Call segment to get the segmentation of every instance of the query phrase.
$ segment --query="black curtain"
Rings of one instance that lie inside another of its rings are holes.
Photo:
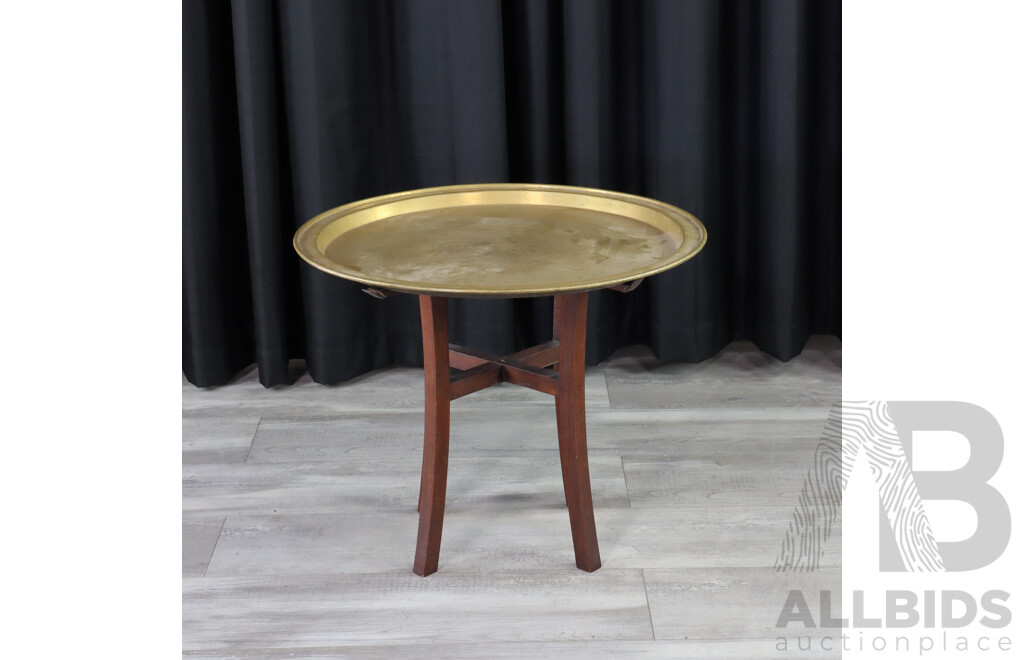
[[[183,11],[183,373],[196,386],[220,385],[255,361],[264,386],[289,382],[288,359],[305,358],[313,380],[332,384],[385,365],[422,363],[417,303],[412,295],[377,301],[360,292],[360,286],[307,267],[293,251],[290,238],[299,225],[321,211],[362,198],[419,187],[476,182],[543,182],[597,187],[653,197],[693,212],[708,228],[709,242],[696,259],[646,281],[631,294],[603,291],[590,294],[587,362],[595,364],[623,345],[647,343],[663,361],[705,360],[734,339],[747,339],[783,361],[798,355],[810,334],[840,334],[840,3],[836,0],[390,0],[337,2],[305,0],[185,1]],[[451,301],[452,340],[503,354],[550,338],[551,299]]]

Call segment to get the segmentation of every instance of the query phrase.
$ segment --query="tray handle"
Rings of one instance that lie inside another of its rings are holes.
[[[642,282],[644,278],[640,278],[632,281],[608,287],[609,289],[623,293],[627,293],[636,289]]]

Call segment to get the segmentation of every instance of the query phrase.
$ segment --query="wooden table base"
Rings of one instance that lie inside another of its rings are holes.
[[[563,482],[577,567],[588,572],[596,570],[601,566],[594,518],[587,451],[584,394],[584,370],[587,292],[555,295],[553,341],[502,357],[448,344],[448,298],[420,295],[425,365],[425,424],[423,460],[419,504],[419,527],[414,567],[415,574],[426,576],[437,571],[445,505],[449,442],[450,401],[501,382],[509,382],[554,395]],[[450,377],[450,367],[461,372]]]

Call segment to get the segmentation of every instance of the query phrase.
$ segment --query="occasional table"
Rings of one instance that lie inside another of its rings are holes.
[[[593,508],[587,452],[584,395],[585,332],[588,292],[609,287],[627,293],[645,278],[678,265],[693,257],[706,243],[706,230],[694,216],[671,205],[643,197],[596,189],[540,184],[473,184],[422,189],[371,198],[328,210],[302,225],[292,241],[299,255],[311,265],[330,274],[367,285],[366,292],[378,298],[401,293],[418,294],[422,323],[425,375],[425,432],[419,500],[419,527],[413,571],[424,577],[437,571],[445,505],[451,401],[504,381],[554,395],[562,476],[577,567],[592,572],[601,566]],[[448,297],[529,297],[554,296],[553,340],[503,357],[448,343]]]

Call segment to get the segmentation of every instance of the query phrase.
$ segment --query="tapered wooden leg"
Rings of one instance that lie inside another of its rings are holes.
[[[450,409],[447,299],[442,297],[420,296],[420,304],[424,350],[425,382],[425,421],[424,444],[419,505],[419,526],[416,552],[413,571],[420,576],[427,576],[437,571],[445,505],[449,444]]]
[[[554,311],[554,335],[560,341],[559,354],[558,385],[555,397],[558,434],[564,488],[569,512],[571,529],[577,567],[588,572],[598,569],[601,564],[593,508],[587,451],[584,388],[585,345],[587,293],[576,293],[555,296]]]

